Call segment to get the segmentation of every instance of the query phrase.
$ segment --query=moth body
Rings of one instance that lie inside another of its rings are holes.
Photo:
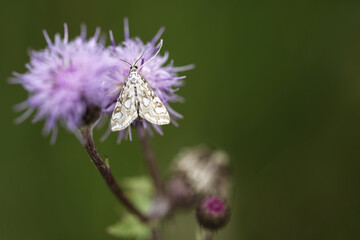
[[[129,64],[130,66],[130,72],[122,88],[114,109],[111,120],[111,131],[119,131],[128,127],[135,119],[139,118],[144,119],[155,125],[164,125],[170,123],[170,116],[165,106],[152,89],[145,78],[140,74],[138,72],[142,67],[156,57],[162,47],[163,41],[160,39],[160,43],[155,54],[139,67],[136,66],[140,59],[143,57],[144,53],[132,64],[124,60],[118,59]]]
[[[137,72],[137,68],[132,65],[129,75],[126,80],[121,91],[112,115],[111,122],[111,131],[119,131],[128,127],[133,121],[139,117],[157,125],[164,125],[170,123],[170,117],[166,108],[157,96],[143,76]]]

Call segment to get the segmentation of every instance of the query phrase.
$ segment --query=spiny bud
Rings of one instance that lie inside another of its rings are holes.
[[[206,229],[211,230],[217,230],[221,228],[226,225],[229,220],[230,216],[230,211],[225,201],[222,199],[216,196],[209,196],[211,197],[207,197],[200,201],[196,209],[196,216],[198,221],[200,225]]]

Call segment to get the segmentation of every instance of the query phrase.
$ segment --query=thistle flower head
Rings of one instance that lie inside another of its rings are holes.
[[[189,70],[193,68],[193,65],[178,67],[173,67],[173,61],[171,60],[169,64],[165,65],[169,57],[169,53],[165,51],[164,55],[159,54],[150,61],[145,64],[138,72],[143,75],[155,93],[161,100],[169,112],[171,118],[171,122],[175,125],[177,125],[176,120],[178,118],[182,118],[182,116],[171,108],[169,104],[171,102],[178,102],[183,99],[176,94],[179,87],[183,85],[182,79],[186,76],[178,76],[178,72]],[[161,28],[155,36],[150,42],[144,43],[139,37],[130,38],[128,23],[126,18],[124,22],[125,28],[125,40],[116,46],[111,30],[110,33],[110,38],[112,45],[107,49],[118,57],[117,58],[124,60],[132,64],[139,58],[137,65],[139,67],[151,58],[160,46],[156,45],[165,28]],[[109,97],[111,100],[106,110],[110,115],[114,109],[116,101],[120,93],[122,87],[127,78],[130,69],[129,64],[122,61],[118,61],[118,68],[117,73],[112,76],[113,80],[108,92]],[[149,123],[144,121],[135,120],[131,126],[139,126],[145,128],[151,133],[151,125],[158,133],[162,134],[161,127]],[[130,133],[130,140],[131,138],[131,133],[130,128],[119,132],[119,141]]]
[[[45,123],[44,132],[47,134],[52,131],[53,133],[52,141],[55,140],[58,122],[64,124],[67,129],[76,132],[79,126],[89,123],[97,119],[101,110],[108,101],[105,91],[109,82],[109,74],[116,66],[116,60],[99,46],[98,40],[100,33],[100,29],[97,29],[95,35],[88,40],[86,38],[86,30],[84,26],[81,34],[82,35],[69,42],[68,37],[67,25],[65,23],[65,30],[63,39],[57,33],[54,42],[51,41],[45,30],[44,33],[48,46],[44,49],[39,51],[32,51],[30,54],[30,61],[26,66],[28,71],[23,74],[14,73],[13,82],[21,84],[29,93],[28,99],[17,107],[20,110],[28,109],[18,120],[19,122],[30,116],[33,111],[37,110],[33,123],[45,118]]]

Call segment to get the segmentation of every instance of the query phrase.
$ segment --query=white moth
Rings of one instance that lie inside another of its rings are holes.
[[[144,65],[150,61],[159,53],[162,46],[162,39],[161,41],[158,50],[152,57],[139,67],[136,66],[137,62],[142,58],[137,59],[134,64],[127,63],[130,65],[130,72],[121,90],[114,109],[111,120],[111,131],[119,131],[128,127],[133,121],[139,117],[148,121],[153,124],[160,125],[170,124],[170,120],[169,113],[164,105],[151,88],[146,79],[140,74],[138,72]],[[122,61],[126,62],[125,60],[119,59]]]

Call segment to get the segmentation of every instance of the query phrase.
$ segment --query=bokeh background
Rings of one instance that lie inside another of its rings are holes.
[[[165,26],[164,50],[168,50],[176,65],[196,64],[196,69],[185,74],[189,77],[179,93],[187,100],[184,104],[172,104],[174,108],[186,117],[180,121],[180,127],[165,126],[165,136],[155,136],[152,141],[163,175],[169,175],[168,166],[180,148],[207,143],[230,153],[233,173],[232,222],[219,233],[217,239],[360,239],[359,175],[360,145],[360,1],[203,1],[123,1],[65,0],[59,1],[37,0],[1,0],[0,5],[0,23],[1,29],[0,48],[0,105],[1,109],[0,128],[1,163],[0,172],[0,240],[97,239],[116,239],[105,232],[105,228],[118,220],[121,208],[90,161],[84,149],[73,135],[62,129],[54,146],[50,146],[50,139],[41,135],[42,123],[32,124],[30,120],[16,126],[13,119],[19,115],[13,112],[12,106],[24,100],[27,96],[22,87],[6,83],[13,71],[25,72],[24,64],[28,61],[27,49],[43,49],[46,44],[41,31],[46,28],[50,35],[63,31],[63,23],[68,22],[71,38],[79,34],[81,23],[86,23],[91,35],[99,25],[105,33],[112,28],[117,42],[123,39],[123,17],[129,17],[131,36],[139,36],[145,41],[150,39],[161,26]],[[114,142],[117,136],[113,135],[104,142],[97,142],[100,153],[110,156],[113,173],[119,178],[146,174],[138,141],[124,141],[120,146]],[[166,239],[193,239],[194,218],[192,212],[181,215],[166,225]],[[94,134],[98,140],[104,131],[100,130]]]

